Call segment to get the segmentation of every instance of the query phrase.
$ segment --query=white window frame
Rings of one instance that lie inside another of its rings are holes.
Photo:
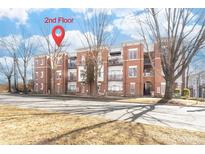
[[[138,56],[138,48],[133,48],[135,49],[128,49],[128,59],[131,60],[136,60]],[[133,52],[134,54],[134,51],[136,56],[134,57],[130,56],[132,57],[129,56],[132,55],[133,54],[134,56]],[[132,52],[132,54],[130,53]]]
[[[130,89],[129,87],[130,93],[130,94],[135,95],[136,93],[136,83],[132,82],[130,84]],[[134,91],[132,92],[131,88],[133,84],[134,86]]]
[[[41,87],[40,90],[43,90],[43,86],[44,88],[43,83],[41,83]]]
[[[137,66],[129,66],[128,69],[128,77],[131,78],[136,78],[137,76]],[[131,68],[132,69],[135,68],[136,68],[136,75],[134,76],[130,76],[130,72],[129,74]]]
[[[36,59],[35,62],[36,65],[38,65],[38,59]]]
[[[41,59],[41,64],[39,65],[43,65],[43,61],[45,60]]]
[[[38,83],[35,83],[35,91],[38,91]]]
[[[43,78],[44,77],[44,73],[45,72],[41,71],[41,75],[40,78]]]
[[[56,79],[61,79],[62,77],[62,71],[61,70],[57,70],[56,73]],[[60,77],[59,78],[59,76],[60,76]]]

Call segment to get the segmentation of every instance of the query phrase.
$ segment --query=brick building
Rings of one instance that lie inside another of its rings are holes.
[[[148,52],[144,51],[144,45],[140,42],[127,42],[118,47],[114,47],[109,50],[105,49],[100,56],[102,63],[99,69],[98,76],[98,94],[101,95],[133,96],[139,97],[137,96],[151,95],[160,96],[164,94],[165,82],[162,75],[160,55],[154,44],[149,52],[150,54],[148,55]],[[94,89],[94,85],[89,85],[84,82],[83,77],[83,73],[85,70],[85,60],[88,53],[88,49],[84,48],[83,49],[79,49],[74,53],[64,54],[63,58],[59,61],[59,65],[56,70],[55,94],[64,94],[64,93],[80,95],[89,95],[93,93]],[[46,75],[41,78],[37,75],[35,78],[35,85],[39,85],[43,84],[45,86],[43,88],[35,87],[34,92],[48,94],[51,89],[51,83],[52,73],[49,67],[49,57],[45,55],[35,57],[35,62],[40,61],[44,59],[46,65],[35,65],[35,73],[39,74],[44,70]],[[151,63],[149,57],[149,55],[152,57],[152,66]]]
[[[52,91],[56,94],[61,94],[66,92],[67,90],[68,75],[67,71],[68,71],[67,67],[68,61],[68,57],[66,53],[61,53],[57,59],[56,57],[56,64],[54,69],[51,69],[52,62],[49,56],[47,55],[40,55],[35,57],[34,60],[34,91],[35,93],[44,94],[50,94],[53,88],[54,90]],[[53,85],[52,83],[53,81]]]
[[[51,86],[51,80],[49,80],[51,77],[50,64],[50,60],[48,56],[46,55],[39,55],[34,58],[34,79],[35,77],[34,82],[34,92],[38,93],[47,94],[49,93]]]

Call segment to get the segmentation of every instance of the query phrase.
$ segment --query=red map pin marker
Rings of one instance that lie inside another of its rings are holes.
[[[63,27],[59,25],[55,26],[52,30],[52,35],[55,42],[59,47],[65,35],[65,31]],[[56,33],[56,30],[60,30],[60,32],[61,30],[60,35],[57,35]]]

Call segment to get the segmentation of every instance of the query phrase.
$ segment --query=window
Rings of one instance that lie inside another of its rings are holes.
[[[35,91],[38,91],[38,83],[35,83]]]
[[[61,71],[57,71],[56,73],[56,77],[57,79],[61,79],[62,74]]]
[[[109,79],[115,79],[113,80],[118,79],[122,79],[122,70],[110,70],[109,73]]]
[[[38,59],[36,59],[35,62],[36,65],[38,65]]]
[[[41,64],[39,65],[43,65],[44,59],[41,59]]]
[[[129,66],[128,72],[128,76],[131,77],[136,77],[137,75],[137,66]]]
[[[130,83],[130,94],[134,95],[135,93],[135,83]]]
[[[77,72],[78,77],[77,78],[79,82],[84,82],[85,76],[85,67],[83,66],[78,66],[78,74]]]
[[[35,73],[35,78],[38,79],[38,72]]]
[[[101,70],[99,70],[98,73],[98,77],[100,78],[102,74]]]
[[[123,90],[122,85],[122,83],[116,82],[109,82],[108,85],[108,90],[112,92],[118,92]]]
[[[68,64],[69,67],[75,67],[76,65],[76,60],[74,59],[69,59]]]
[[[63,61],[61,57],[60,56],[57,60],[57,65],[59,65],[63,63]]]
[[[41,88],[39,89],[43,90],[43,83],[41,83]]]
[[[76,85],[72,84],[74,85],[69,85],[68,87],[68,91],[75,92],[76,90]]]
[[[80,70],[80,77],[83,81],[85,77],[85,74],[84,70]]]
[[[137,57],[137,49],[130,49],[128,53],[128,59],[136,59]]]
[[[44,74],[43,70],[42,72],[41,70],[41,78],[43,78]]]
[[[84,66],[85,62],[85,56],[82,56],[81,58],[81,62]]]

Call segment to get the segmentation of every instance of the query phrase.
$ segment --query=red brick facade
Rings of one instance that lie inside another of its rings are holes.
[[[51,86],[51,81],[49,80],[51,77],[50,65],[50,61],[48,57],[49,56],[41,55],[43,56],[39,56],[35,57],[34,62],[34,78],[35,76],[34,84],[34,91],[37,93],[48,94],[50,90]]]
[[[135,96],[138,97],[146,95],[152,95],[159,96],[163,95],[164,87],[164,80],[162,75],[160,55],[155,46],[153,48],[151,51],[152,63],[150,62],[148,53],[144,51],[144,45],[140,42],[135,42],[133,43],[123,43],[121,47],[113,48],[109,51],[106,49],[101,53],[102,63],[99,74],[98,79],[98,94],[102,95]],[[85,69],[85,59],[88,54],[87,49],[78,49],[75,54],[68,54],[64,53],[55,71],[56,75],[54,90],[55,88],[55,94],[64,94],[64,93],[80,95],[90,95],[94,92],[95,88],[93,84],[90,85],[85,83],[82,78],[82,73]],[[46,75],[41,78],[37,75],[35,78],[35,85],[39,85],[33,90],[38,93],[48,94],[51,89],[51,79],[52,73],[50,67],[49,68],[50,62],[48,56],[35,56],[35,62],[44,59],[46,65],[40,65],[35,63],[35,73],[44,71]],[[38,86],[44,84],[43,88]],[[153,70],[152,64],[155,68]]]

